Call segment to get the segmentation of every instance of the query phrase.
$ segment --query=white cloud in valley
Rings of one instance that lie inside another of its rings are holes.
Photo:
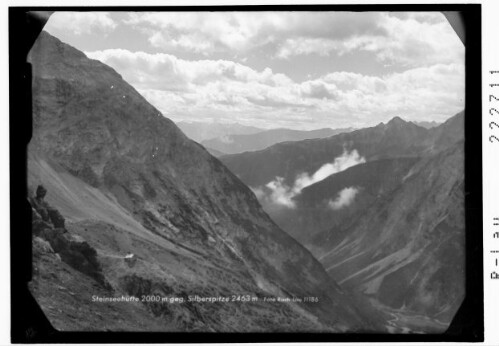
[[[359,191],[360,190],[356,187],[347,187],[338,192],[337,196],[336,198],[329,201],[328,204],[329,207],[334,210],[339,210],[352,204],[355,198]]]
[[[332,163],[327,163],[322,166],[311,176],[306,173],[303,173],[297,176],[294,185],[294,189],[299,192],[304,188],[309,186],[317,182],[321,181],[331,175],[342,171],[358,164],[366,162],[365,158],[360,156],[357,150],[353,150],[349,152],[346,150],[344,150],[343,154],[335,159]]]
[[[311,175],[305,172],[298,175],[292,185],[287,185],[282,177],[277,177],[268,183],[263,187],[253,188],[253,191],[260,201],[278,206],[289,208],[295,208],[296,204],[293,198],[300,194],[303,189],[325,179],[331,175],[342,171],[358,164],[365,162],[365,158],[359,155],[357,150],[349,151],[345,149],[342,155],[334,159],[334,161],[323,165]]]

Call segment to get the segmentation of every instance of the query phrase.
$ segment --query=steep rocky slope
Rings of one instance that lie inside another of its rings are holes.
[[[32,209],[33,238],[32,242],[33,260],[33,278],[29,285],[30,289],[37,298],[40,306],[55,328],[62,331],[81,330],[95,331],[114,330],[129,330],[142,331],[173,330],[173,324],[168,324],[148,312],[146,307],[140,304],[117,304],[112,302],[93,304],[89,303],[90,299],[89,292],[96,297],[104,297],[113,295],[113,291],[103,274],[103,269],[95,247],[91,246],[82,236],[69,231],[66,227],[66,221],[59,211],[44,200],[47,190],[40,185],[35,193],[31,193],[29,199]]]
[[[156,322],[158,317],[169,330],[227,331],[359,331],[375,327],[367,318],[359,313],[349,295],[329,277],[319,262],[295,240],[279,229],[263,210],[250,190],[202,147],[189,139],[169,120],[165,118],[113,70],[100,62],[88,59],[85,55],[46,33],[42,33],[31,51],[30,60],[33,65],[33,137],[29,147],[28,180],[31,187],[42,184],[49,190],[46,201],[59,210],[65,218],[68,232],[81,237],[95,249],[102,273],[113,294],[183,298],[183,303],[146,302],[142,305]],[[250,302],[212,303],[187,302],[188,296],[208,297],[249,295],[258,299]],[[264,297],[316,297],[319,302],[263,302]],[[54,326],[64,325],[64,316],[49,315]],[[138,258],[132,266],[123,259],[129,252]],[[81,315],[82,321],[66,328],[84,329],[87,324]],[[52,278],[42,275],[41,286],[50,287]],[[91,289],[81,299],[93,307],[90,297],[93,293]],[[68,285],[79,278],[70,272],[66,279]],[[35,288],[33,292],[42,306],[45,300]],[[100,326],[116,326],[103,317]],[[40,268],[48,269],[48,262],[42,262]],[[61,310],[67,300],[56,303]]]
[[[69,233],[65,227],[65,220],[58,210],[49,205],[44,199],[47,190],[41,185],[39,185],[36,192],[36,196],[29,198],[32,209],[32,228],[35,243],[40,244],[44,243],[38,239],[48,241],[49,250],[57,254],[60,260],[68,264],[77,270],[91,277],[104,288],[111,288],[103,275],[101,266],[97,258],[97,251],[82,238],[76,235]]]
[[[403,312],[422,314],[442,323],[442,329],[450,322],[464,297],[464,247],[465,243],[464,222],[464,149],[462,142],[435,155],[424,157],[412,168],[398,187],[356,217],[319,234],[313,241],[314,252],[331,275],[337,278],[342,286],[353,288],[375,298],[379,302]]]
[[[404,331],[442,332],[447,327],[464,297],[464,111],[428,130],[396,118],[386,124],[324,139],[280,144],[263,151],[223,157],[223,161],[255,191],[265,209],[278,225],[309,248],[341,286],[368,296],[379,309],[394,315],[390,327]],[[355,160],[342,168],[337,159],[355,151],[358,155],[346,156]],[[319,172],[332,163],[331,175],[313,179]],[[296,183],[307,179],[313,183],[304,186]],[[306,179],[300,178],[305,172]]]
[[[298,141],[306,139],[321,138],[329,137],[339,133],[352,131],[350,128],[342,129],[337,129],[325,128],[308,131],[303,131],[287,129],[275,129],[263,131],[255,134],[235,135],[229,135],[202,141],[201,144],[207,148],[216,150],[228,154],[234,154],[249,151],[255,151],[264,149],[277,143],[291,141]]]

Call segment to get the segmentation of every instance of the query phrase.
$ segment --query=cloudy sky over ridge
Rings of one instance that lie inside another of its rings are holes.
[[[280,127],[307,129],[326,127],[371,126],[398,116],[408,120],[443,121],[464,108],[464,47],[442,13],[351,12],[198,12],[153,13],[56,12],[44,28],[51,34],[83,51],[91,58],[100,60],[116,70],[166,116],[175,121],[209,121],[232,122],[269,128]]]

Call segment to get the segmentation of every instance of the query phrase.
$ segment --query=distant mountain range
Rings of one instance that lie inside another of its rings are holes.
[[[261,151],[224,156],[220,159],[254,191],[267,212],[282,228],[309,248],[327,270],[341,285],[370,297],[381,309],[393,315],[392,330],[444,331],[464,298],[464,111],[440,125],[427,129],[397,117],[385,124],[325,138],[277,144]]]
[[[254,134],[234,135],[229,135],[202,141],[201,144],[209,150],[215,150],[218,152],[228,154],[234,154],[249,151],[256,151],[264,149],[277,143],[291,141],[298,141],[306,139],[329,137],[339,133],[352,131],[352,128],[338,129],[325,128],[309,131],[305,131],[286,129],[275,129],[259,132]]]
[[[415,121],[412,123],[415,123],[417,125],[428,129],[431,128],[435,127],[441,124],[441,123],[434,121]]]
[[[227,136],[234,135],[253,134],[261,132],[266,130],[255,127],[242,125],[237,123],[200,122],[188,122],[183,121],[175,123],[182,131],[188,137],[195,141],[200,143],[203,141],[218,138],[223,138]]]
[[[88,57],[43,31],[29,55],[33,70],[33,134],[28,153],[28,179],[34,218],[34,272],[30,288],[38,303],[54,327],[59,330],[91,330],[232,332],[333,332],[386,331],[382,318],[360,299],[341,288],[307,249],[279,228],[264,211],[249,188],[200,145],[186,137],[173,122],[165,118],[111,68]],[[136,303],[92,302],[93,296],[106,297],[132,296],[142,300]],[[222,297],[235,301],[202,303],[189,300],[196,295],[200,298]],[[160,304],[142,297],[177,299],[176,303]],[[294,298],[314,297],[314,302],[295,302]],[[265,297],[289,299],[289,302],[264,301]],[[44,190],[47,196],[39,197],[38,191]]]
[[[319,139],[312,139],[294,142],[279,143],[263,150],[232,155],[228,155],[221,158],[222,162],[235,173],[247,184],[253,187],[262,186],[273,180],[276,176],[283,177],[286,184],[291,184],[299,173],[305,173],[311,174],[327,163],[331,162],[347,150],[349,152],[355,149],[368,161],[383,158],[406,156],[417,156],[422,151],[428,148],[428,130],[397,117],[386,124],[381,123],[374,127],[339,134],[331,137]]]

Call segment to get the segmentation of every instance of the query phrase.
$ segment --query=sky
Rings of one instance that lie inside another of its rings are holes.
[[[57,12],[52,15],[44,29],[61,40],[84,52],[90,58],[99,60],[113,68],[165,116],[175,121],[235,123],[263,128],[287,128],[307,130],[327,127],[336,128],[373,126],[397,116],[409,121],[444,121],[464,108],[464,47],[443,14],[435,12],[273,12]]]

